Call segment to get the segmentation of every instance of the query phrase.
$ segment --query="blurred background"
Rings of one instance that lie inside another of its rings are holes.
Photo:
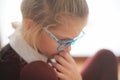
[[[76,44],[72,46],[72,48],[71,55],[76,57],[77,56],[81,56],[86,57],[94,55],[96,51],[102,48],[110,49],[110,50],[114,51],[116,56],[120,56],[120,21],[120,0],[87,0],[90,11],[88,22],[88,23],[84,29],[85,33],[86,33],[84,37],[76,42]],[[11,22],[18,21],[22,21],[20,9],[20,4],[22,0],[0,0],[0,43],[1,47],[7,44],[9,41],[8,37],[14,32],[14,30],[11,26]]]

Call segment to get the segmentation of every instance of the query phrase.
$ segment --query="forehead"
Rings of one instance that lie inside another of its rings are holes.
[[[63,19],[63,21],[62,25],[55,27],[54,28],[53,30],[52,28],[52,32],[57,35],[60,36],[69,37],[70,38],[74,38],[78,36],[84,27],[85,23],[86,25],[86,20],[85,19],[75,18],[70,18],[68,19]]]

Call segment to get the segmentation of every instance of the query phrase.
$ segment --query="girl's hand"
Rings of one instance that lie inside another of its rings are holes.
[[[56,70],[57,75],[60,80],[82,80],[80,74],[79,69],[78,71],[77,65],[71,56],[67,53],[64,52],[66,51],[62,52],[58,55],[55,56],[55,61],[56,59],[57,63],[52,63],[53,66]]]

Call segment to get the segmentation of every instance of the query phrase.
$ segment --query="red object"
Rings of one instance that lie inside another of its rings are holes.
[[[57,76],[55,72],[52,67],[50,67],[47,63],[40,61],[36,61],[31,63],[30,63],[26,65],[25,65],[20,74],[20,80],[58,80]]]

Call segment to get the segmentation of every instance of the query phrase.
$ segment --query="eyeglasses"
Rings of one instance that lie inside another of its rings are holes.
[[[60,40],[55,36],[46,28],[42,29],[49,34],[51,38],[53,38],[58,44],[57,51],[59,52],[64,50],[76,42],[76,41],[84,36],[85,32],[82,31],[79,36],[73,39],[67,40]]]

